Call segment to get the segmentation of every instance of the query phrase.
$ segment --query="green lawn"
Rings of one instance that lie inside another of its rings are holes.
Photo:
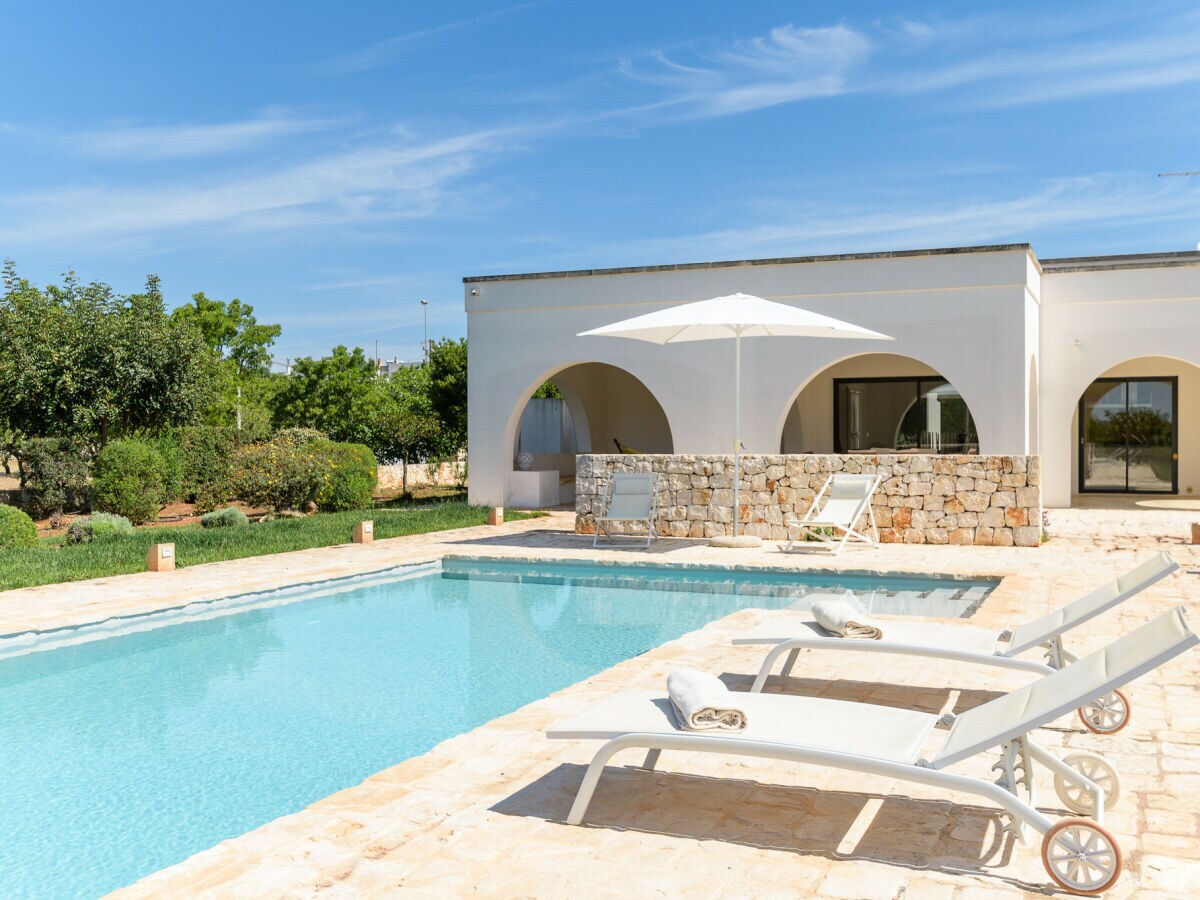
[[[381,539],[485,524],[488,510],[458,502],[445,502],[416,507],[318,514],[302,519],[282,519],[243,527],[206,529],[198,525],[138,529],[134,535],[79,545],[66,545],[61,538],[46,538],[36,547],[20,549],[9,548],[0,553],[0,590],[82,580],[145,570],[147,549],[154,543],[175,542],[178,567],[348,543],[355,523],[373,518],[375,537]],[[539,514],[506,511],[506,519],[528,518]]]

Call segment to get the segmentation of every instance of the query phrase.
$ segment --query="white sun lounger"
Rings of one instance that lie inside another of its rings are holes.
[[[746,634],[733,640],[736,645],[762,644],[771,646],[750,690],[760,692],[778,659],[786,654],[782,675],[790,675],[801,648],[918,656],[1045,673],[1072,662],[1077,658],[1063,647],[1063,635],[1125,601],[1176,571],[1180,567],[1167,551],[1162,551],[1123,575],[1063,607],[1009,631],[983,629],[965,624],[939,624],[887,619],[881,640],[855,640],[829,635],[807,612],[779,613]],[[1078,713],[1086,726],[1093,732],[1111,734],[1121,729],[1129,722],[1130,702],[1124,692],[1116,691],[1083,704]],[[1021,658],[1017,655],[1039,647],[1046,650],[1047,663]]]
[[[629,537],[628,533],[611,531],[613,525],[643,524],[645,528],[644,539],[648,548],[652,539],[656,537],[655,524],[658,517],[658,490],[656,473],[612,473],[601,511],[595,518],[596,527],[593,544],[595,548],[602,533],[615,544],[618,536]],[[640,540],[642,535],[634,535]]]
[[[637,748],[649,751],[642,767],[653,770],[663,749],[777,759],[885,777],[982,797],[998,804],[1011,818],[1007,826],[1024,842],[1026,825],[1043,835],[1042,858],[1051,879],[1071,892],[1088,893],[1106,890],[1119,878],[1123,857],[1115,839],[1103,826],[1103,816],[1120,787],[1115,768],[1093,753],[1076,753],[1060,759],[1030,740],[1030,733],[1097,695],[1104,694],[1153,669],[1198,643],[1179,606],[1070,666],[958,716],[935,753],[920,755],[940,717],[931,714],[847,701],[779,695],[740,694],[749,725],[742,733],[685,731],[678,727],[665,693],[622,693],[548,730],[548,738],[606,741],[589,764],[566,822],[581,824],[605,765],[619,751]],[[1035,808],[1033,762],[1043,763],[1054,774],[1056,794],[1068,810],[1092,818],[1067,818],[1054,823]],[[944,771],[947,767],[997,747],[1001,750],[999,783]]]
[[[785,549],[790,551],[807,536],[832,548],[834,555],[839,555],[851,537],[877,547],[878,531],[871,506],[871,499],[881,480],[883,475],[832,473],[802,518],[786,524],[789,534],[795,529],[800,529],[799,540],[790,539]],[[865,511],[868,517],[872,534],[870,537],[856,530],[856,526]],[[834,535],[826,534],[831,529]]]

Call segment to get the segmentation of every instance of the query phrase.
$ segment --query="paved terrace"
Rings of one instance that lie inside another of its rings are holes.
[[[662,689],[669,670],[686,664],[719,673],[736,686],[747,686],[762,651],[732,647],[728,640],[771,612],[743,610],[469,732],[302,810],[217,846],[117,893],[123,898],[176,896],[261,897],[477,896],[951,898],[957,900],[1054,894],[1035,844],[1022,848],[1001,832],[997,811],[915,786],[770,762],[665,753],[658,773],[635,771],[641,756],[617,757],[603,778],[584,828],[562,823],[595,743],[546,741],[545,727],[620,688]],[[838,560],[776,551],[720,551],[692,541],[663,541],[650,550],[590,549],[590,539],[571,534],[569,516],[196,567],[167,575],[138,575],[0,594],[0,633],[58,626],[174,605],[193,599],[324,578],[452,554],[625,561],[1003,575],[1004,579],[973,619],[997,627],[1041,613],[1162,548],[1171,549],[1184,568],[1068,643],[1077,652],[1105,642],[1156,613],[1200,594],[1200,550],[1184,543],[1191,512],[1172,510],[1052,510],[1055,538],[1039,549],[896,545],[850,549]],[[1200,888],[1200,818],[1194,798],[1200,791],[1200,653],[1192,652],[1132,685],[1133,723],[1116,737],[1091,735],[1069,717],[1038,735],[1044,745],[1100,751],[1120,769],[1123,782],[1120,803],[1105,819],[1125,851],[1125,874],[1109,897],[1194,897]],[[773,678],[767,689],[941,710],[968,708],[1024,681],[1020,674],[958,670],[941,663],[806,654],[790,679]],[[1043,769],[1038,792],[1052,815],[1063,815]],[[957,770],[984,776],[990,759]]]

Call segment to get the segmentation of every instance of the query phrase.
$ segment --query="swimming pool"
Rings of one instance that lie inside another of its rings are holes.
[[[783,608],[813,591],[850,590],[875,611],[964,616],[985,597],[993,582],[863,576],[812,575],[465,560],[445,562],[207,603],[80,628],[0,639],[0,897],[94,897],[353,784],[438,743],[740,608]]]

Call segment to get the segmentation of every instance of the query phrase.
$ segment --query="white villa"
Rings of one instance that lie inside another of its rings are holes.
[[[1042,501],[1058,508],[1089,492],[1191,496],[1200,491],[1200,252],[1182,252],[1040,260],[1028,244],[1002,245],[464,278],[469,341],[469,462],[471,503],[492,505],[570,502],[576,453],[616,453],[615,441],[645,453],[708,454],[731,452],[732,341],[659,346],[632,340],[575,336],[580,332],[655,309],[741,291],[834,316],[894,337],[894,343],[757,337],[744,343],[741,432],[747,454],[850,453],[869,450],[1041,457]],[[566,409],[562,428],[524,429],[537,435],[531,474],[516,471],[523,421],[531,395],[547,380],[558,387]]]

